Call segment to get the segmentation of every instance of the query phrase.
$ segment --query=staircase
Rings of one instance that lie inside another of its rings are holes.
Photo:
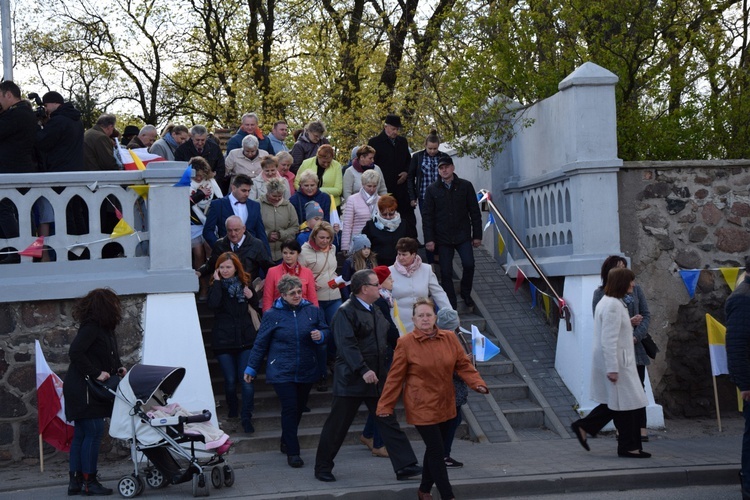
[[[528,313],[528,307],[513,295],[512,283],[482,249],[475,252],[477,267],[473,296],[476,306],[473,311],[466,308],[459,297],[458,310],[463,328],[470,330],[472,324],[501,348],[501,353],[491,361],[476,364],[491,391],[488,396],[469,391],[468,404],[462,408],[464,419],[456,434],[457,439],[467,438],[481,442],[507,442],[534,439],[570,438],[567,430],[570,422],[577,417],[572,408],[575,402],[554,371],[554,346],[549,345],[552,336],[538,315]],[[254,434],[243,434],[239,419],[228,419],[221,372],[210,348],[210,337],[213,315],[205,304],[197,304],[217,407],[217,417],[223,430],[232,436],[238,452],[278,450],[281,428],[279,403],[273,388],[265,382],[264,366],[255,382],[255,412],[253,416]],[[329,413],[332,395],[331,390],[319,392],[313,387],[308,402],[309,412],[303,415],[298,433],[301,449],[316,449],[322,427]],[[506,320],[509,313],[538,339],[529,349],[526,345],[517,356],[508,337],[500,326]],[[343,444],[356,444],[367,417],[367,411],[363,404]],[[403,408],[399,404],[395,413],[410,440],[420,440],[417,430],[405,422]],[[508,303],[508,311],[497,314],[497,303]],[[492,292],[485,291],[486,281],[491,281]],[[456,274],[460,275],[460,264],[454,263]],[[479,264],[487,268],[483,272]]]

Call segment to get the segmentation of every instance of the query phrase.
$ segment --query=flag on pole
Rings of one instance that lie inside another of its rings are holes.
[[[476,326],[472,325],[471,330],[473,350],[476,361],[481,362],[488,361],[498,354],[501,350],[482,334],[481,334]]]
[[[172,186],[174,187],[190,186],[191,182],[192,172],[192,166],[188,165],[182,175],[180,180]]]
[[[36,258],[42,258],[43,254],[44,246],[44,236],[39,236],[34,242],[25,249],[19,253],[19,255]]]
[[[340,225],[340,229],[343,229],[340,218],[337,211],[337,206],[333,195],[329,195],[331,200],[330,207],[330,213],[329,215],[330,223],[332,226],[336,224]]]
[[[164,161],[166,160],[161,156],[149,153],[147,148],[128,149],[122,146],[117,149],[125,170],[145,170],[147,165],[151,162]]]
[[[725,341],[726,333],[726,327],[719,322],[709,314],[706,314],[706,321],[708,336],[709,352],[713,376],[724,374],[729,374],[727,360]]]
[[[45,359],[39,341],[35,340],[36,360],[36,378],[38,421],[39,432],[45,441],[60,451],[69,451],[75,427],[65,421],[64,400],[62,392],[63,382],[50,368]]]

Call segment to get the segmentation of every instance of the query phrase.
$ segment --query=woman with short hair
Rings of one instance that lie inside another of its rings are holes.
[[[266,193],[260,197],[260,206],[261,216],[271,250],[272,260],[277,263],[282,259],[282,241],[295,238],[299,230],[299,225],[296,212],[290,202],[284,198],[287,186],[285,180],[280,178],[273,178],[265,183]]]
[[[270,154],[259,148],[259,143],[258,139],[255,135],[249,134],[242,139],[242,147],[230,151],[227,155],[225,161],[225,176],[229,177],[233,180],[235,176],[241,174],[245,175],[254,180],[260,173],[262,169],[261,164],[262,159]]]
[[[377,203],[379,199],[378,188],[382,178],[378,171],[372,169],[364,172],[361,176],[361,186],[358,192],[349,198],[344,208],[342,222],[343,227],[342,231],[341,246],[343,251],[348,252],[351,244],[352,238],[360,233],[366,224],[373,216],[377,211]]]
[[[370,239],[372,251],[378,254],[378,260],[380,264],[390,266],[396,261],[396,244],[401,238],[408,237],[417,238],[416,227],[408,227],[402,220],[398,210],[398,204],[395,198],[389,195],[381,196],[377,202],[377,210],[366,224],[362,232]]]
[[[387,189],[382,171],[379,166],[375,165],[374,160],[376,152],[374,148],[368,145],[364,145],[356,149],[350,166],[345,171],[343,177],[343,202],[346,203],[349,198],[354,194],[358,193],[362,186],[361,176],[368,171],[376,171],[379,175],[378,179],[377,191],[378,195],[383,195],[387,193]]]
[[[330,221],[331,197],[319,189],[319,179],[317,174],[311,170],[306,170],[298,175],[297,178],[299,189],[295,194],[291,196],[290,202],[297,213],[299,225],[306,221],[305,212],[305,206],[310,202],[317,202],[320,207],[323,210],[324,218],[328,223]]]

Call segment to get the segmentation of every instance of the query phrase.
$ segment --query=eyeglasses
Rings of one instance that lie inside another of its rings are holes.
[[[380,283],[378,282],[374,283],[367,283],[362,286],[370,286],[379,287],[380,285]]]
[[[302,295],[302,291],[300,290],[293,290],[284,294],[284,295],[297,296]]]

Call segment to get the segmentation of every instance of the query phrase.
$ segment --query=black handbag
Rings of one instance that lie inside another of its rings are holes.
[[[116,390],[122,378],[117,375],[114,375],[105,381],[100,381],[88,376],[86,378],[89,394],[97,401],[105,403],[110,403],[114,402]]]
[[[658,347],[650,335],[651,334],[647,334],[641,341],[641,345],[642,345],[646,353],[649,358],[654,359],[659,351]]]

